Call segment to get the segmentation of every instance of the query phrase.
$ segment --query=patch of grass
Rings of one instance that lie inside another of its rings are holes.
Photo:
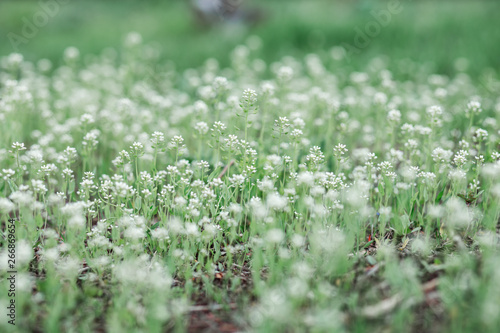
[[[258,35],[263,41],[262,58],[267,61],[272,61],[286,55],[302,56],[310,52],[319,53],[325,60],[331,47],[345,43],[353,45],[357,27],[363,31],[367,23],[375,20],[371,12],[388,9],[387,2],[381,1],[288,1],[286,6],[280,1],[260,1],[243,3],[243,8],[261,8],[266,15],[266,20],[253,28],[225,22],[212,28],[197,28],[188,6],[185,1],[153,2],[122,1],[119,5],[112,1],[75,1],[63,5],[57,15],[26,44],[18,49],[30,59],[47,58],[57,60],[68,45],[74,45],[85,53],[97,54],[107,47],[118,47],[127,32],[136,31],[142,34],[145,40],[158,42],[164,58],[173,60],[179,68],[198,66],[208,57],[218,59],[223,66],[229,65],[229,52],[250,35]],[[449,74],[453,72],[455,60],[459,58],[469,59],[469,71],[477,76],[487,67],[498,69],[500,65],[498,58],[500,33],[495,24],[495,16],[500,7],[496,1],[410,1],[400,1],[402,13],[392,15],[390,22],[376,37],[370,39],[369,45],[352,56],[352,68],[358,67],[375,56],[385,55],[395,59],[407,58],[419,63],[428,62],[435,72]],[[0,13],[0,54],[6,55],[14,51],[6,37],[9,32],[20,34],[24,25],[22,18],[30,19],[41,8],[36,1],[2,1]]]
[[[16,269],[16,296],[0,292],[0,308],[16,301],[16,326],[0,320],[1,332],[63,332],[74,331],[145,332],[245,331],[268,332],[448,332],[497,332],[500,315],[499,300],[500,114],[497,44],[484,46],[499,35],[487,18],[495,15],[496,2],[411,2],[356,55],[339,46],[355,43],[355,30],[373,20],[372,10],[384,10],[386,1],[329,2],[258,2],[246,5],[266,7],[269,19],[254,28],[224,23],[205,30],[193,26],[185,2],[72,1],[18,53],[12,54],[6,42],[0,46],[0,156],[0,290],[10,289],[6,271]],[[21,17],[35,13],[37,2],[0,2],[0,36],[22,29]],[[9,263],[13,243],[15,239],[15,263]]]

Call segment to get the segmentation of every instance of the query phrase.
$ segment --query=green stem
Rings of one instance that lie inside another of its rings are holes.
[[[245,125],[244,123],[245,129],[245,142],[247,142],[247,137],[248,121],[248,112],[249,111],[245,112]]]

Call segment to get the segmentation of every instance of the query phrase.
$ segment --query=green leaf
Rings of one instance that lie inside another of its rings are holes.
[[[439,192],[435,200],[435,204],[438,204],[443,196],[445,189],[443,189],[443,190]]]
[[[419,193],[417,190],[416,194],[415,192],[411,199],[411,203],[413,204],[417,199]]]
[[[476,194],[474,198],[476,200],[481,196],[484,191],[485,190],[482,190]]]
[[[75,188],[75,183],[76,182],[72,181],[69,184],[68,193],[70,194],[74,192]]]
[[[17,184],[12,182],[13,181],[8,180],[10,181],[7,182],[12,193],[13,192],[14,192],[18,190],[18,188]]]
[[[135,200],[134,204],[134,208],[138,211],[140,210],[142,206],[142,202],[141,197],[137,197]]]
[[[369,264],[373,266],[377,264],[377,262],[375,258],[371,256],[368,256],[367,255],[366,260]],[[370,243],[374,242],[373,241],[373,240],[369,242]]]
[[[374,244],[374,240],[372,240],[368,242],[364,245],[364,248],[368,248],[373,242]],[[368,256],[367,259],[368,261]]]
[[[381,183],[379,183],[378,186],[378,188],[380,196],[384,196],[384,185]]]

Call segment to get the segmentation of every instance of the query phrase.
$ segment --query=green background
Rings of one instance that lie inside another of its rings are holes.
[[[63,50],[68,46],[76,46],[84,54],[96,54],[107,47],[119,47],[128,31],[136,31],[141,33],[145,42],[157,42],[163,58],[173,60],[178,68],[199,67],[207,57],[214,57],[224,65],[228,63],[230,51],[253,33],[263,39],[262,58],[267,61],[275,61],[286,55],[301,56],[311,52],[327,57],[332,46],[347,43],[353,45],[357,27],[363,30],[368,22],[375,21],[370,11],[387,9],[388,1],[333,1],[319,0],[259,1],[243,0],[242,9],[257,8],[263,11],[264,21],[252,27],[225,21],[210,27],[202,27],[196,24],[187,1],[178,0],[166,1],[123,1],[66,0],[54,16],[27,43],[20,46],[19,50],[29,61],[46,57],[56,62],[60,61]],[[402,12],[392,16],[389,24],[381,29],[380,33],[370,40],[369,45],[353,56],[347,65],[356,68],[361,67],[374,56],[386,56],[392,59],[410,59],[419,63],[428,62],[434,72],[448,74],[452,72],[456,58],[464,57],[470,60],[468,71],[475,75],[500,67],[500,1],[405,1],[401,0]],[[0,55],[6,55],[14,51],[8,37],[9,32],[21,35],[25,19],[32,21],[34,16],[41,8],[38,1],[2,0],[0,4]]]

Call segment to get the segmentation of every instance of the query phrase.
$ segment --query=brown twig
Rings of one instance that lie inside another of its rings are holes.
[[[219,304],[214,304],[210,305],[198,305],[192,306],[189,308],[189,312],[198,312],[211,311],[215,311],[220,310],[224,308],[224,306]],[[233,310],[237,308],[237,305],[234,303],[230,303],[232,304],[228,304],[228,307]]]
[[[218,177],[220,180],[223,176],[235,162],[234,158],[233,160],[230,161],[224,168],[219,175]]]

